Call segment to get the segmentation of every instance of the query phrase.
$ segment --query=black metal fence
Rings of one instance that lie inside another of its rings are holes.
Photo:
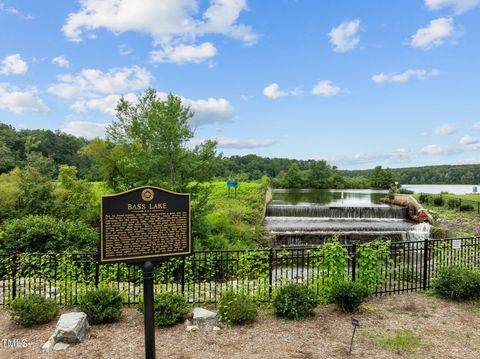
[[[463,211],[467,210],[468,211],[474,211],[478,214],[480,214],[480,200],[476,201],[477,200],[468,199],[448,194],[441,194],[444,201],[444,206],[450,209],[455,209]]]
[[[217,301],[225,290],[243,291],[257,301],[269,301],[275,288],[290,282],[302,283],[315,289],[321,294],[334,275],[329,268],[322,267],[322,247],[287,247],[261,250],[217,251],[197,251],[190,257],[159,262],[156,267],[155,291],[171,291],[185,296],[189,302],[204,303]],[[128,305],[137,304],[142,295],[142,275],[139,266],[128,264],[97,265],[95,253],[2,253],[0,257],[0,306],[5,306],[9,300],[30,293],[37,293],[56,300],[60,305],[75,305],[80,295],[90,287],[109,286],[119,289],[124,295],[124,303]],[[480,269],[480,237],[471,237],[388,243],[387,255],[378,259],[376,264],[377,278],[374,294],[381,295],[430,289],[432,279],[442,267],[454,264]],[[344,245],[347,255],[342,275],[344,279],[361,280],[362,270],[362,253],[357,245]]]

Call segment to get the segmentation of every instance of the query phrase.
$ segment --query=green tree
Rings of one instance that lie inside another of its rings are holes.
[[[15,167],[15,158],[14,154],[4,141],[0,138],[0,173],[4,173],[9,171]]]
[[[117,119],[107,129],[108,138],[115,144],[125,146],[127,155],[121,159],[119,164],[122,169],[126,187],[149,183],[154,183],[168,186],[173,189],[178,189],[183,187],[188,176],[188,158],[192,153],[186,146],[187,141],[193,137],[193,132],[190,128],[188,121],[193,115],[188,106],[183,106],[180,98],[169,93],[167,100],[162,101],[154,89],[148,89],[139,97],[137,103],[131,103],[122,98],[117,105]]]
[[[379,166],[375,167],[370,175],[370,179],[371,185],[374,188],[384,189],[388,189],[392,186],[391,185],[395,183],[395,177],[391,169],[383,169],[382,166]]]
[[[52,211],[53,201],[53,193],[54,185],[52,179],[55,169],[55,164],[51,158],[47,158],[36,152],[30,152],[27,158],[27,166],[19,172],[19,193],[18,204],[20,211],[24,214],[47,214]]]
[[[85,180],[81,180],[77,179],[77,169],[73,166],[61,165],[59,169],[58,184],[54,191],[54,212],[58,217],[66,219],[80,219],[93,226],[99,225],[99,201],[96,200],[90,183]]]
[[[321,160],[322,161],[313,161],[309,163],[308,170],[308,182],[310,187],[322,189],[331,188],[332,183],[331,182],[332,177],[334,172],[331,166],[325,161]]]
[[[284,187],[289,188],[302,188],[303,186],[303,177],[299,167],[297,163],[293,163],[288,169],[284,176],[283,183]]]

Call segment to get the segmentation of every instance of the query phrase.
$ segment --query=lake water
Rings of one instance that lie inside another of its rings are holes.
[[[353,207],[385,206],[379,202],[380,198],[384,198],[388,195],[388,191],[380,190],[372,190],[368,189],[364,190],[331,190],[309,189],[275,189],[273,192],[273,204],[308,205],[340,206]]]
[[[442,192],[448,192],[454,194],[469,194],[473,193],[473,187],[476,186],[478,194],[480,191],[480,184],[476,185],[421,185],[409,184],[405,184],[401,187],[413,191],[416,193],[421,193],[438,194]]]

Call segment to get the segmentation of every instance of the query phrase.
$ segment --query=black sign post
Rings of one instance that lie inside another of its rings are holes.
[[[98,259],[100,263],[111,263],[126,262],[135,263],[142,266],[143,278],[145,344],[145,358],[150,359],[155,359],[154,302],[154,262],[171,257],[186,256],[192,254],[191,227],[190,194],[177,193],[155,187],[148,187],[137,188],[118,194],[103,196],[101,204],[101,232]]]
[[[150,261],[145,261],[142,266],[143,278],[143,283],[144,311],[144,321],[145,343],[145,359],[155,359],[155,340],[154,317],[154,299],[153,301],[154,293],[153,283],[154,277],[154,264]]]

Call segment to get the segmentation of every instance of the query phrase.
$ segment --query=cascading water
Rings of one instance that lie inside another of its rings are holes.
[[[385,205],[377,203],[373,200],[367,201],[363,198],[358,201],[359,191],[355,191],[355,200],[349,200],[347,195],[345,200],[322,204],[309,203],[302,197],[303,201],[297,204],[293,204],[285,196],[285,190],[281,192],[282,200],[275,199],[274,191],[274,201],[267,207],[265,223],[276,245],[314,244],[320,243],[334,235],[338,235],[342,241],[346,243],[356,240],[372,240],[380,237],[397,241],[404,240],[422,240],[428,235],[429,227],[428,223],[416,224],[407,220],[408,216],[407,209],[403,207]],[[300,193],[305,197],[305,190]],[[365,192],[366,196],[372,192]]]

